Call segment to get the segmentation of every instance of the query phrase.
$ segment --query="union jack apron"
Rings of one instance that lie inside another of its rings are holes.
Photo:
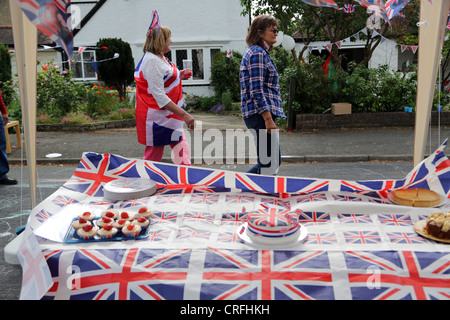
[[[164,108],[160,108],[150,91],[146,77],[143,72],[142,69],[147,54],[145,54],[139,63],[135,71],[136,89],[136,106],[135,110],[138,141],[141,144],[148,146],[161,146],[173,144],[181,141],[183,134],[183,119],[174,113],[169,111]],[[176,104],[180,107],[184,109],[184,103],[182,91],[182,85],[180,73],[176,66],[166,58],[173,69],[164,77],[164,89],[167,96]]]

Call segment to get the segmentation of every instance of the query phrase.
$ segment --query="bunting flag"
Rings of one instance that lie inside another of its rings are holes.
[[[388,0],[385,5],[386,12],[387,14],[389,19],[391,19],[398,14],[399,14],[402,9],[408,4],[410,0]]]
[[[354,0],[364,7],[368,8],[370,10],[377,16],[378,16],[384,20],[390,25],[390,21],[385,8],[384,4],[382,0]]]
[[[337,9],[339,9],[339,6],[332,0],[303,0],[301,1],[309,5],[321,7],[329,7]]]
[[[355,11],[356,5],[348,4],[344,4],[343,9],[344,12],[347,13],[353,13]]]
[[[73,34],[69,27],[71,26],[71,20],[70,0],[15,0],[29,20],[42,32],[51,39],[59,46],[64,49],[67,55],[71,56],[73,49]]]

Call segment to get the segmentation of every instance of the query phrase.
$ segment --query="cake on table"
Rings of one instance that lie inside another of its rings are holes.
[[[92,212],[86,211],[88,212],[85,212],[79,216],[77,217],[82,218],[86,220],[91,221],[95,218],[95,214],[92,213]]]
[[[133,218],[129,213],[125,212],[121,212],[118,217],[118,219],[122,219],[127,221],[131,221]]]
[[[76,229],[80,229],[84,226],[87,225],[91,225],[91,222],[83,218],[79,217],[77,220],[73,221],[72,226]]]
[[[122,232],[126,237],[130,237],[130,238],[138,236],[142,229],[139,225],[134,224],[130,224],[123,228],[122,227]]]
[[[275,213],[271,211],[267,212],[250,213],[247,218],[247,234],[250,239],[256,243],[267,244],[283,244],[295,241],[299,238],[301,225],[298,222],[298,218],[295,214],[281,213]]]
[[[118,229],[113,227],[113,225],[105,225],[104,227],[99,230],[98,231],[97,233],[101,238],[106,239],[110,239],[116,235],[118,231]]]
[[[93,239],[96,234],[97,234],[98,228],[93,226],[92,224],[88,224],[77,230],[77,232],[78,236],[85,240],[88,240]]]
[[[106,225],[112,225],[114,222],[115,221],[111,218],[103,217],[96,222],[97,226],[102,227],[104,227]]]
[[[113,227],[118,229],[120,230],[129,224],[130,224],[130,221],[124,219],[120,219],[116,221],[112,224]]]
[[[146,207],[142,207],[142,209],[141,207],[136,215],[136,218],[140,217],[144,217],[147,218],[151,216],[152,215],[152,211],[151,211]]]
[[[104,217],[110,218],[111,219],[115,219],[117,218],[119,214],[118,210],[113,209],[109,209],[105,211],[104,211],[101,216]]]
[[[133,224],[139,225],[142,229],[145,229],[149,224],[149,220],[144,217],[139,217],[133,221]]]
[[[392,200],[399,204],[408,206],[417,207],[432,207],[440,204],[441,200],[440,196],[435,192],[431,190],[420,188],[412,188],[410,189],[402,189],[396,190],[392,192]]]
[[[439,239],[450,240],[450,212],[445,213],[441,212],[437,212],[430,215],[426,220],[425,231],[431,236]]]

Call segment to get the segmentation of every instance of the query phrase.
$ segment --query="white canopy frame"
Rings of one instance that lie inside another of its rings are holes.
[[[447,21],[450,8],[450,0],[435,0],[431,2],[428,0],[421,0],[419,34],[418,78],[416,104],[415,136],[414,147],[414,166],[416,166],[424,159],[426,143],[431,117],[431,113],[436,84],[438,69],[440,66],[440,59]]]
[[[27,163],[29,182],[31,206],[33,208],[37,205],[36,194],[37,177],[36,170],[36,110],[37,104],[36,99],[37,77],[37,48],[38,44],[37,37],[37,29],[35,25],[30,22],[17,3],[13,0],[9,0],[13,30],[14,43],[18,75],[20,95],[22,110],[22,124],[24,132],[24,139],[27,158]]]

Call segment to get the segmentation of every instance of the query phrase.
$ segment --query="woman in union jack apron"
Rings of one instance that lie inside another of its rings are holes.
[[[171,32],[169,28],[160,25],[158,14],[154,10],[152,23],[149,28],[144,48],[144,54],[135,71],[136,89],[136,106],[135,110],[138,142],[146,146],[144,160],[161,161],[165,146],[169,145],[173,151],[175,164],[190,165],[189,147],[183,133],[183,124],[186,123],[188,129],[195,129],[195,119],[184,110],[184,101],[182,93],[181,78],[189,78],[192,73],[190,69],[181,71],[163,55],[170,51],[171,37]]]

